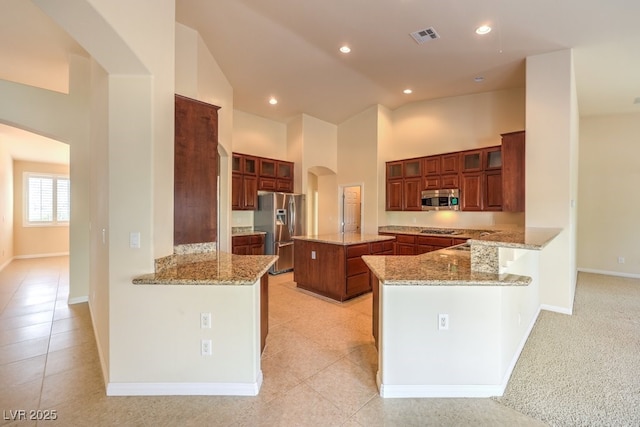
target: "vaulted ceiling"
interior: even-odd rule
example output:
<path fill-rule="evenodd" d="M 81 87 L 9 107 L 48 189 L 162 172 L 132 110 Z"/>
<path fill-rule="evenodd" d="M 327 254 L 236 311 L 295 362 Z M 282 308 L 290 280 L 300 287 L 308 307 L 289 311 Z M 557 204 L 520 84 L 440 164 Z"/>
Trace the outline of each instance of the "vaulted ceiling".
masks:
<path fill-rule="evenodd" d="M 640 2 L 625 0 L 450 0 L 446 1 L 422 0 L 176 0 L 176 20 L 197 30 L 234 89 L 234 108 L 282 122 L 302 113 L 333 123 L 339 123 L 372 105 L 380 104 L 393 110 L 409 102 L 525 86 L 525 57 L 572 47 L 580 115 L 592 115 L 640 112 L 640 29 L 636 22 L 640 12 Z M 0 0 L 0 78 L 63 92 L 68 88 L 68 53 L 86 54 L 73 40 L 29 0 Z M 418 44 L 409 33 L 433 27 L 439 38 Z M 483 24 L 491 25 L 493 31 L 483 36 L 475 34 L 475 28 Z M 338 51 L 344 44 L 352 49 L 348 55 Z M 268 104 L 270 96 L 279 99 L 276 106 Z M 410 88 L 413 92 L 407 95 L 402 90 Z"/>

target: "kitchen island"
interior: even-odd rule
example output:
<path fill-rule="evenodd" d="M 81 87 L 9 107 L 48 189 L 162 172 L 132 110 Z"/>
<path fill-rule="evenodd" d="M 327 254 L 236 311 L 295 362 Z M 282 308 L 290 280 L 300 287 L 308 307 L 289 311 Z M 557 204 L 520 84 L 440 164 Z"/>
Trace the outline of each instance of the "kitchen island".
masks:
<path fill-rule="evenodd" d="M 371 291 L 371 278 L 369 270 L 362 260 L 362 255 L 379 254 L 393 254 L 393 243 L 395 238 L 391 236 L 370 235 L 354 233 L 294 237 L 294 280 L 299 288 L 342 302 Z"/>
<path fill-rule="evenodd" d="M 132 342 L 127 358 L 145 358 L 147 365 L 165 374 L 159 382 L 149 382 L 144 379 L 145 372 L 136 372 L 131 375 L 141 379 L 135 383 L 123 383 L 113 380 L 107 386 L 107 395 L 258 395 L 262 382 L 261 355 L 268 329 L 268 270 L 278 257 L 270 255 L 234 255 L 209 249 L 194 253 L 176 248 L 175 254 L 155 260 L 155 272 L 135 277 L 132 281 L 135 287 L 154 301 L 153 310 L 147 310 L 140 323 L 132 326 L 144 329 L 149 336 L 157 337 L 157 344 L 143 352 L 131 351 L 137 347 Z M 180 360 L 181 363 L 158 366 L 153 354 L 161 351 L 169 359 Z"/>
<path fill-rule="evenodd" d="M 515 364 L 540 310 L 538 254 L 562 230 L 554 229 L 525 229 L 519 230 L 495 231 L 486 235 L 472 235 L 467 247 L 458 246 L 415 256 L 364 256 L 363 260 L 376 278 L 374 293 L 374 333 L 377 337 L 378 353 L 378 369 L 377 380 L 381 397 L 485 397 L 502 395 Z"/>

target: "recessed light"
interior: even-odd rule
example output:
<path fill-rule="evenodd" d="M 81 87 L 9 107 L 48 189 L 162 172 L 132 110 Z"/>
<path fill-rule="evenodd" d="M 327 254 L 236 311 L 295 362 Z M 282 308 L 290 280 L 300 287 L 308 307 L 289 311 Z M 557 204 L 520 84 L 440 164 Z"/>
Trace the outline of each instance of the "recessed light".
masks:
<path fill-rule="evenodd" d="M 406 88 L 408 89 L 404 89 L 403 92 L 405 94 L 411 94 L 413 92 L 412 89 Z"/>
<path fill-rule="evenodd" d="M 351 49 L 347 46 L 345 45 L 339 48 L 340 52 L 344 53 L 347 54 L 345 53 L 350 53 L 351 51 Z"/>
<path fill-rule="evenodd" d="M 275 97 L 271 97 L 269 100 L 269 102 L 271 105 L 275 105 L 279 102 L 278 101 Z"/>
<path fill-rule="evenodd" d="M 487 25 L 483 25 L 479 27 L 474 31 L 478 34 L 481 35 L 489 34 L 488 33 L 493 29 L 489 26 Z"/>
<path fill-rule="evenodd" d="M 482 76 L 478 76 L 473 78 L 476 83 L 480 83 L 484 81 L 486 79 Z"/>

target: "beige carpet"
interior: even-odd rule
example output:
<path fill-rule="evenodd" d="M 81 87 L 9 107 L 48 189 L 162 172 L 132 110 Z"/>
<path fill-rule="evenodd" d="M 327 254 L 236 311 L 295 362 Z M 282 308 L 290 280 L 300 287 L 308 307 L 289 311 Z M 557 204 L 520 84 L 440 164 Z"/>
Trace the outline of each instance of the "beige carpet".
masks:
<path fill-rule="evenodd" d="M 542 311 L 515 368 L 504 396 L 496 399 L 500 403 L 554 426 L 640 426 L 640 280 L 585 273 L 579 273 L 573 316 Z"/>

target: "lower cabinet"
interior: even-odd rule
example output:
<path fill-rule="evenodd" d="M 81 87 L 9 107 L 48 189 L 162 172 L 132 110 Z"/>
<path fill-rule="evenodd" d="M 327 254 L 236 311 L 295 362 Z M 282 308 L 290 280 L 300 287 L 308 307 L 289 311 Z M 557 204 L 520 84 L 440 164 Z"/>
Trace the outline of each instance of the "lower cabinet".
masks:
<path fill-rule="evenodd" d="M 468 239 L 425 235 L 386 233 L 378 233 L 381 235 L 387 235 L 396 237 L 394 252 L 395 255 L 417 255 L 446 248 L 452 246 L 465 243 Z"/>
<path fill-rule="evenodd" d="M 232 253 L 239 255 L 263 255 L 264 253 L 265 236 L 262 234 L 255 234 L 257 235 L 252 235 L 232 236 Z"/>
<path fill-rule="evenodd" d="M 341 302 L 371 291 L 370 273 L 368 268 L 362 259 L 362 255 L 393 255 L 393 240 L 346 245 L 320 242 L 297 239 L 294 244 L 294 279 L 298 287 Z"/>

